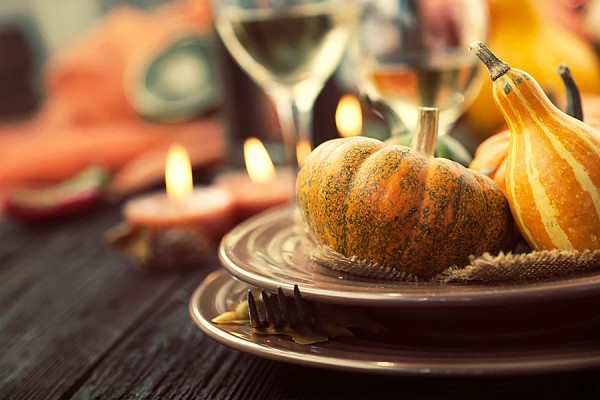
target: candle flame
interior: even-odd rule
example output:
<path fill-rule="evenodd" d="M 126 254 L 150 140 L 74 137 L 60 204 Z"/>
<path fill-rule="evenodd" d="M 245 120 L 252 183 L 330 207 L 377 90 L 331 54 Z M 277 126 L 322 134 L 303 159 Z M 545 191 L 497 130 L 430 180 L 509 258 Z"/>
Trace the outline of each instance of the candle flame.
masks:
<path fill-rule="evenodd" d="M 296 149 L 296 154 L 298 163 L 298 167 L 302 167 L 305 163 L 312 150 L 310 142 L 308 139 L 300 139 L 297 144 Z"/>
<path fill-rule="evenodd" d="M 252 137 L 246 140 L 244 144 L 244 155 L 246 167 L 251 180 L 255 183 L 264 183 L 269 181 L 275 177 L 275 169 L 272 161 L 268 154 L 267 150 L 259 139 Z"/>
<path fill-rule="evenodd" d="M 190 160 L 187 152 L 183 146 L 174 143 L 168 150 L 165 169 L 165 179 L 168 197 L 174 199 L 180 199 L 190 194 L 193 190 L 192 172 Z"/>
<path fill-rule="evenodd" d="M 359 136 L 362 131 L 362 116 L 360 103 L 357 97 L 353 95 L 345 95 L 340 100 L 337 107 L 335 117 L 337 129 L 342 137 Z"/>

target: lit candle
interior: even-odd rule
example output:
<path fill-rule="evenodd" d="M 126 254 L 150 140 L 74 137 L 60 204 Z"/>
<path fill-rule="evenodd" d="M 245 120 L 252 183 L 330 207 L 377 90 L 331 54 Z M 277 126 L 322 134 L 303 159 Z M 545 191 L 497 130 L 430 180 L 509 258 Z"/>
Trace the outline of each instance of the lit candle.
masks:
<path fill-rule="evenodd" d="M 290 202 L 293 197 L 295 178 L 295 174 L 291 169 L 275 168 L 263 144 L 257 138 L 248 138 L 244 144 L 244 155 L 247 171 L 236 171 L 223 174 L 217 177 L 214 186 L 228 191 L 234 199 L 234 204 L 238 220 L 245 219 L 269 208 Z"/>
<path fill-rule="evenodd" d="M 305 164 L 306 160 L 312 151 L 312 149 L 310 141 L 306 139 L 300 139 L 297 144 L 296 147 L 296 151 L 297 157 L 298 167 L 302 167 Z"/>
<path fill-rule="evenodd" d="M 340 136 L 345 137 L 357 136 L 361 134 L 362 130 L 362 113 L 359 99 L 355 96 L 351 95 L 345 95 L 340 100 L 336 109 L 336 113 L 335 117 L 336 123 Z"/>
<path fill-rule="evenodd" d="M 130 225 L 152 229 L 163 229 L 175 227 L 188 227 L 201 230 L 210 238 L 214 240 L 219 239 L 232 225 L 233 199 L 229 192 L 215 187 L 193 187 L 191 165 L 187 153 L 183 147 L 178 145 L 174 145 L 168 150 L 165 174 L 167 193 L 161 192 L 138 197 L 125 204 L 124 211 L 125 218 Z"/>

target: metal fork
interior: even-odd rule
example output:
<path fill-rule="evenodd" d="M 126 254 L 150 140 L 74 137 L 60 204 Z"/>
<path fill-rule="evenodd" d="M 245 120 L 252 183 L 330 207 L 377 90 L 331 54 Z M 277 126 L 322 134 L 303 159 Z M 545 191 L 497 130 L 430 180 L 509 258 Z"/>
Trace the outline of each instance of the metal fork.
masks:
<path fill-rule="evenodd" d="M 247 298 L 250 321 L 254 328 L 266 328 L 270 326 L 277 329 L 287 325 L 291 327 L 298 327 L 299 325 L 314 326 L 317 324 L 317 319 L 316 310 L 314 304 L 304 300 L 297 285 L 295 285 L 293 298 L 286 297 L 281 288 L 278 288 L 277 294 L 271 294 L 264 290 L 261 291 L 262 302 L 256 300 L 252 291 L 248 291 Z"/>

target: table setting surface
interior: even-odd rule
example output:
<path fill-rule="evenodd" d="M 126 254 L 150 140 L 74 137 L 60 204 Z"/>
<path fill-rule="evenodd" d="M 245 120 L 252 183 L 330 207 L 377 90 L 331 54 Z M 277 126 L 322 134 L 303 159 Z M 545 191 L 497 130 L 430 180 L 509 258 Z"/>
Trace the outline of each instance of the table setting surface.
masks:
<path fill-rule="evenodd" d="M 330 370 L 275 361 L 231 349 L 210 339 L 195 326 L 188 311 L 190 297 L 207 275 L 221 269 L 215 249 L 204 263 L 189 271 L 152 274 L 136 272 L 127 261 L 104 245 L 102 235 L 121 218 L 119 206 L 108 206 L 91 215 L 58 224 L 28 226 L 2 222 L 0 226 L 0 301 L 2 324 L 0 328 L 0 397 L 7 399 L 65 399 L 72 398 L 249 399 L 317 398 L 332 399 L 359 398 L 598 398 L 600 387 L 597 372 L 589 370 L 551 375 L 466 377 L 416 375 L 396 376 Z"/>

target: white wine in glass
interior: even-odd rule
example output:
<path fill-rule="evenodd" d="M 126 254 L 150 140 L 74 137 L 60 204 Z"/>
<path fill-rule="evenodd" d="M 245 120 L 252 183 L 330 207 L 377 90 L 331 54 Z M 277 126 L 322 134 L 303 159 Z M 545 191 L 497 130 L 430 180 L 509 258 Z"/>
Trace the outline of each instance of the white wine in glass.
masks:
<path fill-rule="evenodd" d="M 339 64 L 356 20 L 356 12 L 352 1 L 344 0 L 314 1 L 298 0 L 215 0 L 217 29 L 227 49 L 242 68 L 255 80 L 274 102 L 280 119 L 288 161 L 292 164 L 296 164 L 295 152 L 298 139 L 310 140 L 311 111 L 314 101 L 327 79 Z"/>
<path fill-rule="evenodd" d="M 454 60 L 446 65 L 436 65 L 429 63 L 404 64 L 380 66 L 368 69 L 365 74 L 372 87 L 371 91 L 378 97 L 384 99 L 406 125 L 409 129 L 414 130 L 414 125 L 418 119 L 420 105 L 437 108 L 440 110 L 439 123 L 441 127 L 450 127 L 460 116 L 465 108 L 477 92 L 479 85 L 476 80 L 481 78 L 478 73 L 480 69 L 478 64 L 473 64 L 471 59 L 467 58 L 461 62 Z"/>
<path fill-rule="evenodd" d="M 381 99 L 390 106 L 409 130 L 414 131 L 420 106 L 439 108 L 440 135 L 446 133 L 460 116 L 476 95 L 484 77 L 477 61 L 470 53 L 467 47 L 471 40 L 484 40 L 487 34 L 487 10 L 482 0 L 400 0 L 393 2 L 382 0 L 362 0 L 363 12 L 360 19 L 358 40 L 354 55 L 360 78 L 360 89 L 375 99 Z"/>

